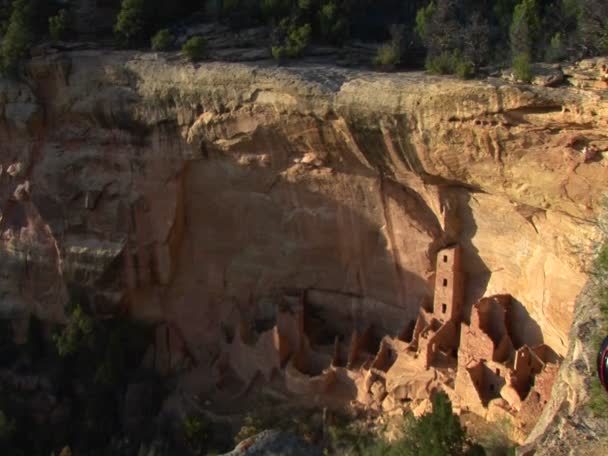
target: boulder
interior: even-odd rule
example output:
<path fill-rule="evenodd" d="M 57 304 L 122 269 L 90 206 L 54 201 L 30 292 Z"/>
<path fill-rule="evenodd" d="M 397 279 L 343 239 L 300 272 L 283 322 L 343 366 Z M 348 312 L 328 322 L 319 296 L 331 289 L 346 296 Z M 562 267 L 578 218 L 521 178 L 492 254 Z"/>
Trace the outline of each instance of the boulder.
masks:
<path fill-rule="evenodd" d="M 319 456 L 323 456 L 323 450 L 310 444 L 301 439 L 290 434 L 275 430 L 267 430 L 258 434 L 239 443 L 233 451 L 232 451 L 221 456 Z"/>
<path fill-rule="evenodd" d="M 7 170 L 7 174 L 8 174 L 12 177 L 16 177 L 21 176 L 24 171 L 24 167 L 22 163 L 20 162 L 15 162 L 8 166 Z"/>
<path fill-rule="evenodd" d="M 537 85 L 543 87 L 554 87 L 561 84 L 564 80 L 564 75 L 559 65 L 537 64 L 532 66 L 533 75 L 532 84 Z"/>

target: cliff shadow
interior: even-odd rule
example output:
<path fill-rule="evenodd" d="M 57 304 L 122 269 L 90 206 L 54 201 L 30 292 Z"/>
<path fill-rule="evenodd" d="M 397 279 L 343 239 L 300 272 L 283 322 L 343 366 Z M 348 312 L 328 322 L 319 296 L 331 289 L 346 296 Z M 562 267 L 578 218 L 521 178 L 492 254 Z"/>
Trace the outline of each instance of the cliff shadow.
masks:
<path fill-rule="evenodd" d="M 478 226 L 471 205 L 475 198 L 473 190 L 460 187 L 443 187 L 442 194 L 446 205 L 452 207 L 451 214 L 446 221 L 448 236 L 456 237 L 462 248 L 462 265 L 465 277 L 463 312 L 462 316 L 465 322 L 470 322 L 470 314 L 473 305 L 486 294 L 487 286 L 491 276 L 491 271 L 480 255 L 478 247 L 474 244 L 473 240 L 478 230 Z"/>
<path fill-rule="evenodd" d="M 539 324 L 532 318 L 524 305 L 517 299 L 512 297 L 510 306 L 506 315 L 506 327 L 516 350 L 524 345 L 533 347 L 544 343 L 544 338 Z"/>
<path fill-rule="evenodd" d="M 427 264 L 415 269 L 417 262 L 399 260 L 407 255 L 425 256 L 405 248 L 406 232 L 399 232 L 391 243 L 382 211 L 382 198 L 379 194 L 367 197 L 362 192 L 369 187 L 369 179 L 336 179 L 333 190 L 319 184 L 334 182 L 335 177 L 311 166 L 290 169 L 294 177 L 306 173 L 306 177 L 292 180 L 277 178 L 277 171 L 282 173 L 286 144 L 268 141 L 266 151 L 280 162 L 267 167 L 239 164 L 230 157 L 212 154 L 208 159 L 190 162 L 185 174 L 185 227 L 175 267 L 176 278 L 166 298 L 165 313 L 183 329 L 186 340 L 195 345 L 211 340 L 222 340 L 221 321 L 226 328 L 237 324 L 235 314 L 253 322 L 273 318 L 273 304 L 280 300 L 285 289 L 316 290 L 316 307 L 321 307 L 320 322 L 328 328 L 318 336 L 323 341 L 334 341 L 332 336 L 342 334 L 359 322 L 373 323 L 383 335 L 398 336 L 417 314 L 422 298 L 430 295 L 431 289 L 426 277 Z M 435 228 L 430 217 L 419 220 L 417 199 L 399 193 L 399 219 L 408 218 L 430 230 Z M 206 305 L 193 305 L 202 300 Z"/>

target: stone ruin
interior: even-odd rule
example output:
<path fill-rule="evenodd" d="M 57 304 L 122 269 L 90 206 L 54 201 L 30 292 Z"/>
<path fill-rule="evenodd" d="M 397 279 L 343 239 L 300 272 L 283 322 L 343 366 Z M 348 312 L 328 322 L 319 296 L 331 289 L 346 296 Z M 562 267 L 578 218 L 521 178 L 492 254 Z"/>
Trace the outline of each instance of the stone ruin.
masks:
<path fill-rule="evenodd" d="M 513 330 L 518 324 L 512 311 L 512 297 L 507 294 L 485 297 L 473 305 L 468 323 L 463 320 L 464 276 L 461 266 L 461 250 L 457 245 L 438 251 L 432 312 L 421 307 L 417 319 L 407 322 L 399 335 L 379 335 L 376 326 L 353 323 L 351 329 L 344 327 L 328 331 L 310 315 L 315 312 L 308 302 L 306 291 L 296 295 L 285 295 L 276 309 L 276 318 L 267 330 L 255 331 L 245 320 L 224 343 L 222 354 L 215 366 L 218 389 L 239 385 L 233 392 L 235 398 L 247 390 L 253 382 L 280 383 L 288 394 L 307 397 L 319 404 L 346 403 L 353 402 L 378 413 L 399 414 L 407 407 L 419 416 L 430 409 L 430 396 L 433 391 L 442 390 L 448 394 L 456 412 L 472 412 L 490 421 L 508 420 L 516 424 L 522 436 L 534 425 L 549 397 L 557 369 L 557 357 L 548 345 L 515 347 Z"/>

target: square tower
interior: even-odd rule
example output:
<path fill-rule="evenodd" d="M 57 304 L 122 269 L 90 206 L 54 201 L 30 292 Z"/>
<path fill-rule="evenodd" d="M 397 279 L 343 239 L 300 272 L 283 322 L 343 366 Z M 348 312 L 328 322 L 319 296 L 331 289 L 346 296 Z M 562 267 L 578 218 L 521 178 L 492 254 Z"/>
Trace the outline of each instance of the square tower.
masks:
<path fill-rule="evenodd" d="M 463 302 L 464 286 L 464 279 L 461 264 L 461 251 L 460 246 L 456 245 L 440 250 L 437 255 L 433 311 L 433 317 L 443 323 L 452 320 L 456 323 L 460 323 L 461 319 L 461 310 Z"/>

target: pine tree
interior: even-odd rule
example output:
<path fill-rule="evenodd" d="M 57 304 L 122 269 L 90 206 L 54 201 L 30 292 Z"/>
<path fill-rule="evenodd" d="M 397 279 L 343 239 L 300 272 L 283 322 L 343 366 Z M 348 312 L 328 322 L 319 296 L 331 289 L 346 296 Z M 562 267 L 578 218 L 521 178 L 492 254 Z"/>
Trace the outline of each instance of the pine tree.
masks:
<path fill-rule="evenodd" d="M 145 24 L 145 5 L 144 0 L 122 0 L 121 9 L 118 14 L 114 28 L 114 31 L 119 42 L 123 45 L 131 45 L 141 40 L 144 32 Z"/>
<path fill-rule="evenodd" d="M 1 54 L 3 71 L 7 71 L 11 72 L 15 71 L 19 61 L 27 55 L 34 40 L 34 36 L 32 28 L 33 13 L 33 9 L 31 0 L 15 0 L 6 33 L 2 42 Z"/>
<path fill-rule="evenodd" d="M 540 30 L 540 19 L 536 0 L 523 0 L 515 7 L 510 29 L 510 40 L 512 56 L 523 54 L 533 56 L 535 50 L 533 44 L 538 37 Z"/>
<path fill-rule="evenodd" d="M 389 454 L 397 456 L 442 456 L 446 455 L 461 456 L 467 454 L 467 447 L 469 443 L 464 429 L 460 423 L 458 416 L 453 413 L 451 402 L 445 393 L 441 392 L 433 395 L 432 402 L 433 408 L 432 412 L 428 413 L 417 419 L 410 416 L 406 425 L 406 430 L 403 440 L 399 441 L 391 450 Z"/>

